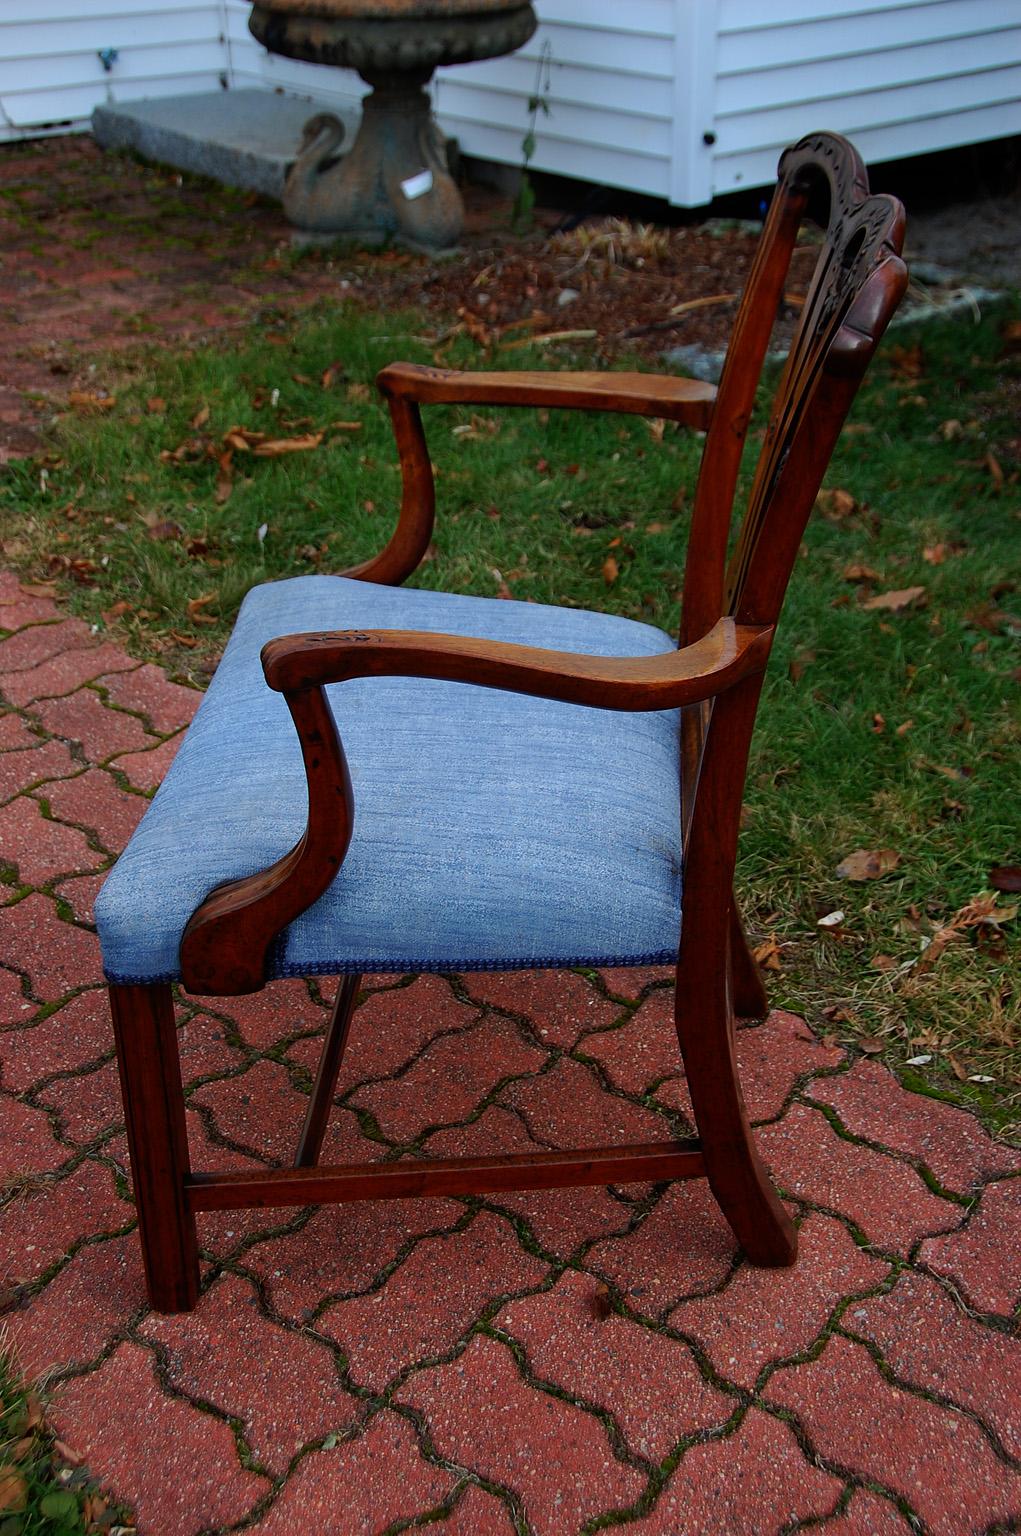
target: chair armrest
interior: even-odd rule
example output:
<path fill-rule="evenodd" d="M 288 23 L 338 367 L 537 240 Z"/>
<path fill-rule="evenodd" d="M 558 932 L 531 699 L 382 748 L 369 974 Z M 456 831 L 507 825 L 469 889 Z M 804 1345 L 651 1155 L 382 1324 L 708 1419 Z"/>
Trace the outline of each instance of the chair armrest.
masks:
<path fill-rule="evenodd" d="M 650 711 L 689 705 L 721 693 L 751 673 L 764 671 L 773 637 L 773 626 L 739 625 L 724 617 L 703 638 L 683 649 L 645 657 L 619 658 L 578 654 L 456 636 L 415 631 L 335 631 L 306 633 L 274 639 L 263 646 L 262 661 L 268 686 L 289 696 L 356 677 L 398 675 L 468 683 L 611 710 Z"/>
<path fill-rule="evenodd" d="M 400 362 L 385 367 L 377 377 L 377 386 L 387 398 L 397 397 L 425 404 L 454 403 L 595 410 L 642 415 L 674 420 L 697 430 L 708 429 L 717 392 L 713 384 L 686 378 L 627 372 L 500 372 L 458 371 Z"/>
<path fill-rule="evenodd" d="M 188 990 L 199 994 L 232 995 L 260 989 L 266 979 L 271 945 L 283 928 L 316 900 L 338 874 L 350 840 L 355 811 L 353 793 L 342 746 L 324 686 L 361 676 L 403 675 L 463 682 L 606 709 L 632 711 L 670 709 L 716 696 L 766 668 L 774 627 L 737 624 L 728 616 L 695 643 L 683 649 L 641 658 L 606 658 L 416 631 L 336 631 L 283 636 L 264 645 L 262 659 L 268 685 L 284 694 L 298 733 L 307 777 L 308 817 L 305 833 L 292 850 L 268 869 L 211 891 L 192 915 L 183 935 L 180 954 L 182 980 Z"/>
<path fill-rule="evenodd" d="M 434 480 L 419 409 L 420 403 L 461 403 L 568 408 L 619 412 L 670 419 L 701 431 L 708 428 L 716 395 L 715 385 L 685 378 L 629 373 L 462 372 L 399 362 L 382 369 L 375 381 L 389 405 L 401 468 L 402 497 L 397 526 L 387 546 L 373 558 L 340 573 L 346 577 L 391 585 L 401 584 L 419 565 L 431 541 L 435 512 Z"/>

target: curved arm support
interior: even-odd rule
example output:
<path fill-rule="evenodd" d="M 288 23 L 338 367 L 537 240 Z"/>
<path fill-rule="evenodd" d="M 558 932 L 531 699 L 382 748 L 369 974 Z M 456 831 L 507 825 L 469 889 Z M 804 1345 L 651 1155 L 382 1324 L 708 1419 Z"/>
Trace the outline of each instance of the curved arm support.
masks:
<path fill-rule="evenodd" d="M 425 555 L 432 535 L 435 515 L 435 490 L 433 473 L 419 410 L 415 401 L 396 395 L 388 395 L 388 401 L 400 463 L 402 479 L 402 497 L 397 527 L 385 548 L 374 558 L 340 573 L 346 577 L 389 585 L 399 585 L 418 567 Z"/>
<path fill-rule="evenodd" d="M 354 815 L 353 793 L 345 757 L 326 695 L 315 687 L 288 695 L 287 700 L 300 740 L 308 784 L 308 822 L 304 834 L 292 850 L 266 870 L 217 888 L 196 908 L 183 934 L 180 954 L 182 982 L 190 992 L 215 995 L 235 995 L 259 990 L 265 983 L 269 949 L 276 935 L 325 891 L 338 872 L 350 842 Z"/>
<path fill-rule="evenodd" d="M 434 479 L 418 403 L 454 403 L 569 408 L 636 414 L 673 420 L 700 431 L 708 428 L 717 391 L 713 385 L 692 379 L 631 373 L 464 372 L 396 362 L 381 370 L 376 383 L 389 404 L 402 475 L 402 498 L 397 527 L 387 546 L 375 557 L 340 573 L 346 577 L 390 585 L 400 585 L 421 563 L 432 536 L 435 514 Z"/>
<path fill-rule="evenodd" d="M 354 805 L 346 762 L 324 686 L 360 676 L 401 675 L 465 682 L 595 707 L 628 711 L 671 709 L 717 695 L 765 669 L 773 636 L 772 626 L 740 625 L 726 617 L 702 639 L 684 650 L 637 658 L 606 658 L 413 631 L 360 631 L 315 633 L 278 638 L 262 648 L 263 665 L 269 686 L 285 694 L 300 740 L 308 780 L 308 826 L 297 846 L 269 869 L 217 889 L 199 906 L 188 923 L 181 945 L 182 981 L 190 992 L 229 996 L 257 990 L 264 984 L 270 947 L 275 936 L 324 892 L 340 869 L 353 829 Z"/>
<path fill-rule="evenodd" d="M 399 675 L 463 682 L 611 710 L 654 711 L 688 705 L 719 694 L 747 676 L 764 671 L 773 635 L 773 626 L 740 625 L 725 617 L 704 637 L 688 648 L 645 657 L 617 658 L 577 654 L 464 637 L 415 631 L 328 631 L 285 636 L 264 645 L 261 658 L 269 686 L 290 696 L 300 690 L 363 676 Z"/>

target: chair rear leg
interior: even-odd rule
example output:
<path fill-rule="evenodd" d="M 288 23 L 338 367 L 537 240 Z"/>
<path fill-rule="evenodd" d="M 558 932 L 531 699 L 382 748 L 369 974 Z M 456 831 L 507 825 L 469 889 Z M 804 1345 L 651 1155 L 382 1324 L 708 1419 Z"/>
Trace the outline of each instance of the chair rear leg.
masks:
<path fill-rule="evenodd" d="M 736 1015 L 741 1018 L 763 1018 L 769 1011 L 768 997 L 758 965 L 751 952 L 735 898 L 731 903 L 730 914 L 730 953 L 732 993 Z"/>
<path fill-rule="evenodd" d="M 192 1310 L 199 1295 L 199 1267 L 195 1219 L 186 1202 L 185 1180 L 190 1170 L 183 1096 L 172 994 L 168 984 L 148 986 L 113 986 L 109 988 L 141 1244 L 150 1301 L 157 1310 L 167 1313 Z"/>
<path fill-rule="evenodd" d="M 682 943 L 675 1020 L 708 1181 L 733 1231 L 750 1262 L 761 1267 L 785 1267 L 796 1261 L 797 1239 L 795 1228 L 759 1157 L 750 1128 L 737 1074 L 734 1035 L 734 1016 L 730 1000 L 728 967 L 703 946 L 701 959 L 690 958 L 699 951 Z"/>
<path fill-rule="evenodd" d="M 295 1167 L 310 1167 L 316 1165 L 329 1117 L 330 1111 L 361 979 L 360 975 L 350 974 L 341 978 L 332 1016 L 326 1035 L 309 1104 L 303 1125 L 295 1157 Z"/>

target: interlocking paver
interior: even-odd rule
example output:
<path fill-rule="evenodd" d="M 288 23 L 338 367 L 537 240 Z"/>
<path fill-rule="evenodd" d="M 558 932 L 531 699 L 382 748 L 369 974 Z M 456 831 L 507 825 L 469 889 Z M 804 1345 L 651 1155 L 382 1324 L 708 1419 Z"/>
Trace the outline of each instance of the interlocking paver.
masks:
<path fill-rule="evenodd" d="M 270 1490 L 269 1480 L 240 1466 L 231 1428 L 225 1422 L 165 1394 L 155 1373 L 152 1358 L 137 1343 L 122 1343 L 97 1372 L 71 1381 L 57 1393 L 51 1416 L 62 1439 L 73 1449 L 88 1446 L 90 1470 L 116 1495 L 130 1500 L 137 1511 L 142 1531 L 188 1536 L 241 1519 Z"/>
<path fill-rule="evenodd" d="M 261 1536 L 293 1536 L 300 1531 L 316 1532 L 316 1536 L 378 1536 L 398 1519 L 408 1520 L 431 1511 L 453 1492 L 457 1478 L 447 1471 L 429 1464 L 420 1456 L 412 1426 L 396 1414 L 385 1411 L 376 1417 L 361 1437 L 330 1450 L 312 1452 L 302 1460 L 268 1514 L 256 1526 Z"/>
<path fill-rule="evenodd" d="M 29 972 L 33 994 L 43 1002 L 57 1001 L 68 992 L 97 979 L 101 972 L 98 940 L 95 935 L 61 920 L 52 901 L 43 894 L 33 893 L 14 905 L 4 909 L 0 926 L 0 962 Z"/>
<path fill-rule="evenodd" d="M 992 1177 L 1021 1170 L 1021 1150 L 994 1142 L 973 1115 L 952 1105 L 904 1089 L 881 1063 L 862 1059 L 846 1074 L 812 1082 L 809 1090 L 811 1097 L 834 1108 L 847 1130 L 925 1163 L 945 1187 L 962 1193 Z"/>
<path fill-rule="evenodd" d="M 897 1376 L 906 1382 L 972 1410 L 996 1432 L 1008 1453 L 1021 1461 L 1021 1401 L 1017 1387 L 1021 1381 L 1021 1337 L 985 1327 L 962 1310 L 940 1284 L 927 1276 L 906 1272 L 889 1293 L 852 1305 L 842 1322 L 845 1329 L 874 1343 Z"/>
<path fill-rule="evenodd" d="M 49 1118 L 44 1111 L 14 1099 L 4 1097 L 1 1101 L 3 1116 L 3 1137 L 0 1141 L 0 1193 L 10 1184 L 38 1172 L 48 1172 L 66 1161 L 70 1151 L 60 1146 L 53 1137 Z"/>
<path fill-rule="evenodd" d="M 65 650 L 34 667 L 4 676 L 2 690 L 11 703 L 21 706 L 37 701 L 72 693 L 84 684 L 109 671 L 133 669 L 139 664 L 110 642 L 86 647 Z"/>
<path fill-rule="evenodd" d="M 39 1023 L 0 1035 L 0 1064 L 4 1086 L 17 1092 L 22 1092 L 48 1074 L 60 1071 L 72 1071 L 96 1060 L 112 1048 L 113 1036 L 105 990 L 91 989 L 73 997 Z M 30 1019 L 31 1012 L 22 1016 Z"/>
<path fill-rule="evenodd" d="M 661 1319 L 684 1296 L 717 1288 L 730 1272 L 738 1245 L 703 1180 L 672 1184 L 649 1214 L 627 1238 L 608 1238 L 593 1245 L 585 1260 L 586 1267 L 613 1281 L 635 1312 Z"/>
<path fill-rule="evenodd" d="M 14 632 L 26 625 L 49 622 L 60 617 L 60 611 L 52 598 L 25 593 L 16 583 L 8 595 L 0 595 L 0 628 Z"/>
<path fill-rule="evenodd" d="M 762 1023 L 742 1028 L 737 1033 L 737 1057 L 743 1093 L 749 1116 L 753 1122 L 769 1120 L 780 1114 L 787 1099 L 798 1081 L 804 1074 L 836 1067 L 844 1061 L 844 1052 L 838 1048 L 822 1045 L 802 1019 L 785 1011 L 773 1010 Z M 690 1099 L 682 1076 L 663 1085 L 656 1095 L 659 1100 L 680 1108 L 686 1115 L 691 1116 Z"/>
<path fill-rule="evenodd" d="M 880 1247 L 905 1255 L 920 1236 L 957 1227 L 965 1217 L 961 1207 L 933 1195 L 916 1172 L 898 1160 L 838 1136 L 821 1112 L 797 1104 L 778 1123 L 764 1127 L 758 1134 L 759 1148 L 780 1185 L 791 1194 L 849 1217 Z"/>
<path fill-rule="evenodd" d="M 339 1090 L 360 1080 L 390 1076 L 405 1065 L 438 1035 L 468 1029 L 479 1020 L 479 1010 L 458 1001 L 445 978 L 424 974 L 409 986 L 378 992 L 368 997 L 354 1014 Z M 471 1040 L 465 1040 L 465 1050 L 471 1051 Z M 452 1041 L 452 1050 L 459 1049 Z"/>
<path fill-rule="evenodd" d="M 307 1030 L 324 1030 L 329 1017 L 325 1009 L 312 1002 L 305 982 L 298 980 L 280 980 L 270 984 L 260 992 L 245 996 L 219 998 L 206 1001 L 206 1005 L 234 1021 L 247 1044 L 257 1051 L 267 1050 L 286 1037 Z"/>
<path fill-rule="evenodd" d="M 846 1511 L 818 1529 L 827 1536 L 913 1536 L 913 1528 L 890 1501 L 870 1490 L 858 1489 L 853 1494 Z"/>
<path fill-rule="evenodd" d="M 245 1438 L 260 1464 L 281 1475 L 301 1447 L 324 1436 L 349 1430 L 361 1416 L 361 1403 L 342 1387 L 337 1365 L 328 1347 L 303 1333 L 289 1331 L 263 1317 L 253 1287 L 236 1277 L 224 1276 L 203 1295 L 194 1314 L 187 1316 L 151 1316 L 140 1326 L 141 1335 L 163 1346 L 167 1375 L 174 1386 L 195 1400 L 207 1401 L 243 1423 Z"/>
<path fill-rule="evenodd" d="M 631 1451 L 656 1463 L 662 1460 L 683 1436 L 723 1425 L 733 1412 L 735 1401 L 705 1381 L 688 1346 L 613 1313 L 604 1314 L 596 1283 L 588 1276 L 568 1271 L 551 1291 L 509 1302 L 492 1321 L 524 1346 L 532 1374 L 556 1385 L 576 1399 L 581 1397 L 613 1414 Z"/>
<path fill-rule="evenodd" d="M 52 783 L 43 790 L 51 812 L 60 822 L 76 822 L 81 826 L 87 826 L 111 852 L 120 852 L 149 807 L 147 800 L 123 790 L 100 768 L 89 768 L 88 773 L 78 774 L 77 779 L 64 779 L 59 783 Z"/>
<path fill-rule="evenodd" d="M 277 1062 L 259 1061 L 241 1076 L 203 1085 L 195 1090 L 190 1101 L 211 1111 L 217 1128 L 224 1137 L 261 1156 L 277 1160 L 291 1158 L 309 1100 L 292 1086 L 285 1067 Z"/>
<path fill-rule="evenodd" d="M 541 971 L 479 972 L 464 978 L 469 995 L 474 999 L 527 1016 L 543 1044 L 568 1048 L 582 1032 L 611 1023 L 621 1013 L 620 1006 L 605 999 L 582 977 L 569 972 L 557 974 L 555 984 L 550 973 Z"/>
<path fill-rule="evenodd" d="M 631 968 L 604 968 L 599 973 L 608 991 L 616 997 L 632 1000 L 637 998 L 646 989 L 655 985 L 665 986 L 674 982 L 674 967 L 633 967 Z"/>
<path fill-rule="evenodd" d="M 4 754 L 0 759 L 0 800 L 4 800 L 38 784 L 47 783 L 47 794 L 51 787 L 48 781 L 79 773 L 82 767 L 71 755 L 65 743 L 56 740 L 44 741 L 34 738 L 34 745 L 29 749 Z"/>
<path fill-rule="evenodd" d="M 190 723 L 202 700 L 202 694 L 196 690 L 171 682 L 159 667 L 148 663 L 130 672 L 113 674 L 98 680 L 112 702 L 124 709 L 144 714 L 158 734 L 169 734 Z"/>
<path fill-rule="evenodd" d="M 577 1531 L 583 1522 L 607 1510 L 631 1505 L 644 1489 L 645 1477 L 615 1458 L 603 1426 L 596 1417 L 559 1398 L 528 1386 L 519 1374 L 511 1351 L 495 1340 L 477 1336 L 454 1362 L 415 1374 L 400 1389 L 396 1397 L 422 1412 L 438 1454 L 516 1492 L 537 1536 Z"/>
<path fill-rule="evenodd" d="M 498 1498 L 474 1484 L 469 1484 L 449 1516 L 437 1523 L 435 1529 L 447 1536 L 514 1536 L 517 1530 L 507 1506 Z"/>
<path fill-rule="evenodd" d="M 922 1244 L 918 1257 L 931 1269 L 955 1283 L 978 1310 L 1011 1315 L 1021 1303 L 1021 1178 L 989 1184 L 983 1191 L 977 1207 L 964 1227 L 948 1236 L 931 1238 Z"/>
<path fill-rule="evenodd" d="M 510 1225 L 502 1218 L 484 1211 L 464 1230 L 422 1239 L 380 1290 L 332 1305 L 318 1320 L 317 1328 L 338 1342 L 348 1358 L 352 1381 L 379 1392 L 403 1369 L 417 1361 L 447 1353 L 495 1297 L 541 1284 L 547 1273 L 547 1266 L 522 1250 Z"/>
<path fill-rule="evenodd" d="M 795 1521 L 832 1513 L 842 1489 L 842 1482 L 807 1462 L 792 1431 L 785 1425 L 753 1407 L 735 1434 L 692 1447 L 683 1457 L 649 1516 L 630 1526 L 630 1530 L 646 1536 L 726 1536 L 774 1536 Z"/>
<path fill-rule="evenodd" d="M 595 1186 L 572 1189 L 568 1194 L 561 1190 L 502 1192 L 490 1199 L 524 1218 L 536 1239 L 550 1252 L 567 1259 L 583 1241 L 591 1241 L 623 1230 L 633 1217 L 633 1209 L 604 1189 Z M 423 1143 L 424 1154 L 431 1157 L 484 1156 L 535 1151 L 539 1149 L 520 1116 L 498 1105 L 490 1105 L 478 1120 L 431 1134 Z"/>
<path fill-rule="evenodd" d="M 38 1184 L 4 1205 L 2 1215 L 4 1243 L 0 1253 L 0 1285 L 12 1287 L 29 1285 L 37 1281 L 58 1260 L 65 1256 L 81 1239 L 116 1233 L 134 1222 L 134 1208 L 119 1197 L 111 1169 L 88 1160 L 60 1179 L 41 1179 Z"/>
<path fill-rule="evenodd" d="M 94 921 L 94 906 L 96 898 L 106 878 L 106 870 L 90 875 L 63 877 L 54 882 L 53 889 L 62 901 L 66 902 L 77 922 L 92 925 Z"/>
<path fill-rule="evenodd" d="M 843 1298 L 878 1285 L 888 1274 L 890 1266 L 863 1253 L 840 1222 L 817 1213 L 810 1213 L 800 1228 L 798 1261 L 792 1270 L 763 1269 L 743 1264 L 722 1294 L 683 1302 L 669 1314 L 670 1325 L 700 1342 L 719 1374 L 751 1390 L 764 1365 L 806 1351 L 826 1324 L 831 1312 Z"/>
<path fill-rule="evenodd" d="M 108 708 L 92 688 L 82 688 L 67 696 L 44 701 L 36 705 L 33 712 L 47 731 L 70 742 L 77 742 L 92 761 L 101 761 L 119 752 L 143 750 L 156 742 L 135 716 Z"/>
<path fill-rule="evenodd" d="M 30 797 L 20 796 L 0 810 L 0 860 L 16 867 L 19 878 L 25 884 L 40 886 L 62 873 L 93 870 L 103 862 L 103 855 L 92 849 L 82 831 L 59 823 L 47 825 L 39 805 Z"/>
<path fill-rule="evenodd" d="M 294 1322 L 305 1323 L 325 1297 L 358 1293 L 382 1284 L 383 1272 L 395 1262 L 405 1245 L 426 1233 L 451 1229 L 463 1214 L 463 1208 L 453 1201 L 440 1199 L 403 1200 L 324 1207 L 297 1234 L 260 1243 L 246 1254 L 244 1264 L 261 1280 L 274 1310 Z"/>
<path fill-rule="evenodd" d="M 5 1319 L 22 1370 L 29 1377 L 88 1365 L 97 1359 L 115 1335 L 123 1331 L 136 1315 L 147 1307 L 143 1269 L 137 1235 L 133 1233 L 83 1246 L 51 1282 Z"/>
<path fill-rule="evenodd" d="M 0 969 L 0 1027 L 5 1028 L 10 1025 L 21 1025 L 27 1022 L 37 1010 L 37 1005 L 32 1003 L 25 997 L 20 977 L 10 970 Z M 3 1050 L 5 1043 L 9 1051 L 13 1051 L 14 1045 L 9 1041 L 0 1040 L 0 1059 L 3 1059 Z M 21 1086 L 4 1080 L 6 1086 Z"/>
<path fill-rule="evenodd" d="M 111 767 L 124 773 L 132 786 L 145 791 L 155 790 L 163 780 L 183 739 L 179 733 L 149 750 L 113 756 Z"/>
<path fill-rule="evenodd" d="M 948 1536 L 1021 1517 L 1020 1476 L 997 1449 L 1021 1458 L 1021 1431 L 1015 1406 L 1018 1341 L 1009 1321 L 1021 1293 L 1021 1153 L 993 1142 L 970 1114 L 904 1090 L 877 1062 L 854 1063 L 781 1010 L 736 1036 L 746 1097 L 761 1143 L 786 1192 L 805 1202 L 799 1264 L 789 1272 L 736 1266 L 736 1243 L 704 1183 L 506 1193 L 475 1208 L 450 1198 L 201 1215 L 206 1289 L 194 1314 L 162 1319 L 146 1309 L 133 1206 L 122 1198 L 114 1170 L 129 1168 L 109 1023 L 95 936 L 59 913 L 89 924 L 101 865 L 127 841 L 200 699 L 0 573 L 0 629 L 26 628 L 0 642 L 0 688 L 26 711 L 0 719 L 0 831 L 7 861 L 58 894 L 33 893 L 0 911 L 0 1166 L 17 1180 L 1 1212 L 0 1296 L 26 1370 L 86 1371 L 58 1387 L 57 1428 L 137 1511 L 141 1536 L 220 1532 L 240 1520 L 269 1535 L 378 1536 L 390 1523 L 423 1520 L 453 1536 L 509 1536 L 522 1509 L 535 1536 L 570 1536 L 587 1520 L 634 1508 L 649 1479 L 617 1456 L 596 1406 L 610 1415 L 633 1454 L 657 1462 L 678 1444 L 684 1452 L 651 1510 L 622 1529 L 748 1536 L 807 1520 L 838 1536 L 890 1536 L 910 1530 L 897 1497 Z M 388 1154 L 355 1109 L 370 1110 L 389 1137 L 425 1136 L 425 1155 L 449 1156 L 670 1137 L 671 1121 L 634 1102 L 650 1084 L 679 1123 L 690 1111 L 674 1038 L 669 968 L 603 972 L 600 986 L 576 973 L 489 974 L 455 979 L 366 976 L 339 1089 L 374 1078 L 331 1114 L 322 1160 L 371 1163 Z M 193 1166 L 250 1169 L 290 1159 L 307 1102 L 280 1062 L 250 1059 L 290 1038 L 293 1068 L 314 1069 L 335 983 L 283 982 L 249 998 L 195 999 L 179 1034 L 185 1082 L 197 1086 L 187 1116 Z M 410 1367 L 396 1399 L 423 1414 L 425 1441 L 448 1466 L 433 1466 L 406 1418 L 365 1404 L 349 1386 L 381 1390 Z M 768 1368 L 764 1399 L 794 1414 L 826 1466 L 814 1465 L 790 1427 L 756 1405 L 728 1432 L 728 1416 Z M 888 1292 L 889 1263 L 855 1244 L 848 1221 L 881 1249 L 920 1259 Z M 948 1191 L 980 1194 L 973 1211 L 931 1192 L 908 1163 L 925 1164 Z M 305 1453 L 278 1490 L 259 1470 L 283 1474 L 302 1445 L 325 1438 L 332 1448 Z M 523 1355 L 471 1329 L 490 1314 Z M 257 1462 L 241 1466 L 226 1415 L 233 1415 Z M 580 1268 L 559 1273 L 531 1251 L 531 1239 Z M 606 1092 L 596 1069 L 557 1051 L 595 1058 L 615 1091 Z M 805 1359 L 838 1314 L 837 1331 L 815 1359 Z M 852 1139 L 838 1135 L 814 1103 L 836 1113 Z M 74 1146 L 102 1144 L 68 1173 Z M 733 1385 L 734 1396 L 706 1378 L 699 1362 Z M 463 1479 L 490 1477 L 506 1498 Z M 516 1078 L 488 1102 L 502 1075 Z"/>
<path fill-rule="evenodd" d="M 25 719 L 11 710 L 0 716 L 0 751 L 11 753 L 39 746 L 42 739 L 38 733 L 31 731 Z"/>
<path fill-rule="evenodd" d="M 68 650 L 93 646 L 94 639 L 87 624 L 77 619 L 69 618 L 53 623 L 35 624 L 0 642 L 0 675 L 29 670 Z"/>
<path fill-rule="evenodd" d="M 471 1114 L 481 1099 L 505 1077 L 535 1071 L 546 1060 L 542 1052 L 526 1042 L 513 1022 L 492 1014 L 472 1030 L 436 1039 L 405 1074 L 389 1081 L 357 1089 L 350 1102 L 374 1113 L 384 1135 L 396 1141 L 412 1141 L 428 1127 L 457 1122 Z"/>
<path fill-rule="evenodd" d="M 667 1121 L 653 1112 L 622 1098 L 606 1095 L 592 1071 L 570 1058 L 562 1058 L 551 1071 L 508 1084 L 499 1094 L 500 1102 L 517 1109 L 524 1117 L 532 1136 L 542 1145 L 565 1148 L 601 1145 L 609 1142 L 636 1143 L 670 1139 L 672 1132 Z"/>
<path fill-rule="evenodd" d="M 764 1397 L 796 1414 L 818 1453 L 851 1472 L 872 1479 L 907 1500 L 934 1536 L 962 1536 L 983 1531 L 996 1521 L 1006 1522 L 1021 1514 L 1021 1476 L 1005 1468 L 980 1430 L 967 1416 L 892 1386 L 884 1380 L 865 1348 L 841 1337 L 833 1337 L 815 1361 L 779 1370 L 766 1386 Z"/>

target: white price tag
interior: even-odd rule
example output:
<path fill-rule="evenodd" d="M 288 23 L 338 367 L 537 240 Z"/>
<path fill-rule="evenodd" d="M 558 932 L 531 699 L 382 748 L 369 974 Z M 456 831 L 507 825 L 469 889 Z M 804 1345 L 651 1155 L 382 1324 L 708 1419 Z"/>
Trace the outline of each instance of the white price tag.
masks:
<path fill-rule="evenodd" d="M 414 200 L 428 193 L 433 188 L 433 175 L 432 170 L 427 168 L 401 182 L 401 190 L 407 200 Z"/>

